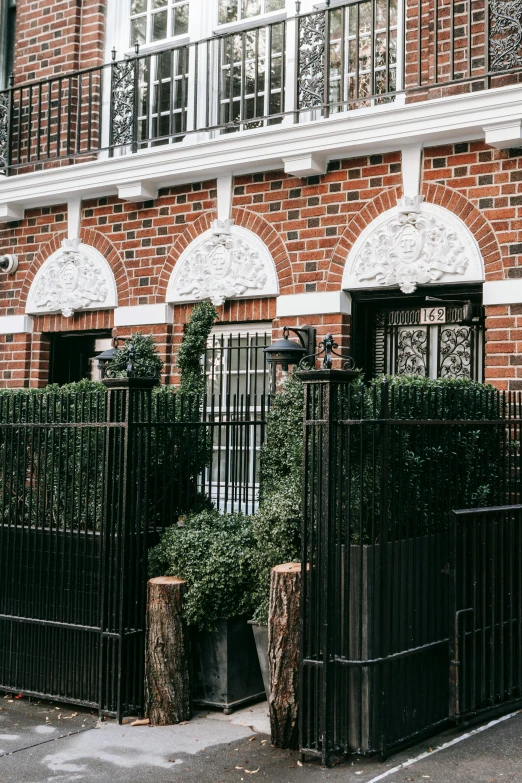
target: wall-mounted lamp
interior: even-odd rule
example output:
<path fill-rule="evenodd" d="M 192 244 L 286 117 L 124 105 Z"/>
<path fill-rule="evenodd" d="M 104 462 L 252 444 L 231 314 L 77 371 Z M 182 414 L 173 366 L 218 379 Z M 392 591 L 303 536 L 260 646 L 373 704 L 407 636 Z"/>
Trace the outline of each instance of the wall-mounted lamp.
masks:
<path fill-rule="evenodd" d="M 115 336 L 112 339 L 112 347 L 103 351 L 95 357 L 98 363 L 102 380 L 110 376 L 110 367 L 117 354 L 119 343 L 124 343 L 128 339 Z M 132 378 L 134 367 L 133 363 L 134 357 L 134 348 L 132 345 L 129 350 L 129 362 L 127 368 L 127 376 Z"/>
<path fill-rule="evenodd" d="M 277 340 L 269 346 L 264 349 L 266 356 L 267 362 L 273 366 L 280 365 L 284 371 L 288 371 L 289 365 L 299 365 L 305 356 L 315 354 L 316 332 L 314 327 L 296 328 L 284 327 L 283 332 L 283 337 Z M 295 333 L 299 340 L 299 344 L 294 340 L 289 339 L 290 332 Z"/>
<path fill-rule="evenodd" d="M 7 254 L 3 255 L 0 255 L 0 271 L 7 274 L 11 274 L 15 273 L 18 267 L 18 259 L 17 255 L 11 254 Z"/>

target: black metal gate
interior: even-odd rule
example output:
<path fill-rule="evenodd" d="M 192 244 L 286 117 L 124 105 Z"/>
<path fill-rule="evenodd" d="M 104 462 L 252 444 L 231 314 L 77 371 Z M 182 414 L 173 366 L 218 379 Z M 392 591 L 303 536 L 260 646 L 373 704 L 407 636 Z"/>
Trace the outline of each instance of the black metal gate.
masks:
<path fill-rule="evenodd" d="M 104 381 L 107 391 L 28 390 L 0 393 L 0 689 L 85 705 L 119 718 L 143 711 L 145 600 L 148 549 L 167 526 L 177 523 L 179 516 L 212 501 L 217 508 L 252 513 L 256 503 L 257 464 L 266 426 L 267 397 L 248 389 L 221 396 L 176 395 L 169 387 L 152 388 L 151 381 L 132 379 Z"/>
<path fill-rule="evenodd" d="M 497 708 L 518 704 L 522 698 L 522 505 L 454 511 L 450 543 L 450 643 L 451 661 L 450 714 L 451 718 L 464 718 Z"/>
<path fill-rule="evenodd" d="M 140 522 L 142 482 L 138 468 L 150 434 L 134 425 L 136 396 L 151 393 L 134 387 L 131 380 L 128 387 L 96 392 L 33 394 L 22 392 L 0 397 L 1 504 L 0 537 L 0 688 L 89 706 L 119 718 L 142 710 L 144 621 L 143 596 L 146 562 L 146 530 Z"/>
<path fill-rule="evenodd" d="M 457 654 L 461 679 L 456 678 L 460 713 L 508 703 L 519 695 L 521 658 L 520 617 L 522 553 L 518 512 L 507 512 L 485 532 L 468 566 L 469 536 L 455 549 L 457 560 L 449 561 L 453 509 L 518 503 L 521 496 L 521 449 L 522 399 L 518 393 L 504 393 L 487 386 L 420 388 L 413 383 L 350 384 L 342 371 L 317 371 L 305 374 L 302 622 L 303 626 L 300 731 L 302 753 L 317 756 L 327 765 L 337 756 L 380 752 L 382 756 L 443 726 L 450 717 L 450 561 L 460 585 L 455 597 L 460 620 Z M 476 577 L 485 583 L 485 592 L 476 605 L 477 594 L 470 591 Z M 462 624 L 467 608 L 475 606 L 475 620 Z M 485 643 L 490 644 L 488 655 L 477 653 Z M 481 676 L 491 684 L 476 685 Z M 468 517 L 459 515 L 460 529 Z"/>

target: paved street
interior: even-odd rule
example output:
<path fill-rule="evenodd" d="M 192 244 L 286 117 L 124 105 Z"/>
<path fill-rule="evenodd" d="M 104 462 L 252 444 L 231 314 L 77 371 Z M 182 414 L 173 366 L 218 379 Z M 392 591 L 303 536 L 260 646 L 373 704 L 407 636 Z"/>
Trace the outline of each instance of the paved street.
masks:
<path fill-rule="evenodd" d="M 353 759 L 326 771 L 315 763 L 298 764 L 298 754 L 272 749 L 267 734 L 266 704 L 257 705 L 227 717 L 218 712 L 200 713 L 189 723 L 173 727 L 153 728 L 142 726 L 119 725 L 113 721 L 99 722 L 96 713 L 46 702 L 8 697 L 0 698 L 0 782 L 5 783 L 71 783 L 78 780 L 87 783 L 140 783 L 147 780 L 156 783 L 307 783 L 318 781 L 376 783 L 381 780 L 387 783 L 522 783 L 522 713 L 493 724 L 453 729 L 425 743 L 391 758 L 384 765 L 375 759 Z M 439 751 L 438 746 L 460 739 L 467 731 L 471 736 Z M 415 760 L 426 751 L 428 757 Z"/>

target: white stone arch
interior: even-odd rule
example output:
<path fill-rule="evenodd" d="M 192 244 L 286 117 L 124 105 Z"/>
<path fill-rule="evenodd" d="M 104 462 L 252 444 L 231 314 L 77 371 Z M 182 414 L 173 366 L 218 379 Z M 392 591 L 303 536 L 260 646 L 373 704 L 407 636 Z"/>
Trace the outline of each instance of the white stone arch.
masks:
<path fill-rule="evenodd" d="M 191 243 L 180 256 L 173 270 L 168 283 L 166 301 L 170 303 L 193 302 L 208 298 L 216 305 L 221 305 L 226 299 L 235 299 L 274 296 L 279 295 L 279 285 L 276 267 L 269 250 L 262 240 L 250 230 L 234 225 L 232 220 L 217 220 L 212 222 L 212 227 Z"/>
<path fill-rule="evenodd" d="M 42 265 L 35 276 L 29 291 L 26 308 L 26 314 L 36 315 L 60 313 L 66 317 L 72 316 L 75 312 L 117 308 L 117 290 L 114 275 L 109 264 L 103 255 L 93 247 L 82 243 L 77 239 L 70 240 L 64 239 L 61 248 L 50 255 Z"/>
<path fill-rule="evenodd" d="M 343 275 L 342 286 L 344 290 L 374 289 L 399 287 L 404 293 L 412 293 L 418 285 L 438 285 L 446 283 L 483 282 L 485 278 L 483 258 L 476 239 L 461 219 L 443 207 L 422 201 L 422 196 L 414 199 L 402 199 L 398 206 L 383 213 L 376 218 L 363 230 L 351 249 L 347 259 Z"/>

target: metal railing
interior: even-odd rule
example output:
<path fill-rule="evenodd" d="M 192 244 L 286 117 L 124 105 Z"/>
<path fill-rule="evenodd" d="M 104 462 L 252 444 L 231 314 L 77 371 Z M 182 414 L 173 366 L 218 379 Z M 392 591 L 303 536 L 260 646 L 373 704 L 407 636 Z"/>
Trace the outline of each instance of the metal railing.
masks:
<path fill-rule="evenodd" d="M 163 144 L 189 142 L 192 135 L 210 138 L 237 131 L 251 131 L 284 122 L 289 124 L 316 120 L 353 109 L 388 103 L 402 92 L 412 101 L 495 87 L 519 81 L 522 70 L 522 46 L 518 32 L 521 22 L 517 5 L 489 0 L 361 0 L 234 33 L 229 33 L 152 53 L 139 53 L 126 59 L 28 84 L 14 85 L 0 94 L 0 171 L 10 174 L 48 165 L 91 159 L 101 154 L 120 155 Z"/>
<path fill-rule="evenodd" d="M 307 380 L 305 387 L 303 530 L 301 752 L 320 757 L 325 765 L 343 754 L 380 752 L 382 756 L 428 732 L 436 732 L 450 717 L 450 691 L 456 672 L 450 668 L 450 630 L 455 626 L 455 612 L 472 604 L 473 568 L 489 598 L 497 590 L 495 623 L 500 622 L 502 601 L 508 601 L 509 588 L 518 589 L 521 568 L 510 572 L 514 560 L 521 561 L 520 511 L 506 512 L 494 531 L 491 519 L 450 560 L 450 540 L 454 524 L 453 510 L 520 503 L 522 484 L 522 397 L 517 393 L 503 393 L 486 386 L 424 388 L 412 378 L 405 387 L 385 381 L 366 388 L 335 377 L 327 379 L 319 377 Z M 521 672 L 510 674 L 520 639 L 519 600 L 504 608 L 505 630 L 497 629 L 495 655 L 480 660 L 487 668 L 473 670 L 474 651 L 485 641 L 485 624 L 493 616 L 477 604 L 477 620 L 460 626 L 459 635 L 466 633 L 467 678 L 476 675 L 473 686 L 459 682 L 462 715 L 476 708 L 502 707 L 520 696 Z M 454 564 L 464 582 L 452 599 L 457 609 L 450 607 L 450 577 Z M 459 512 L 457 524 L 470 528 L 474 521 Z M 465 556 L 475 540 L 472 560 Z M 487 565 L 478 552 L 487 552 Z M 475 642 L 469 635 L 476 628 Z"/>
<path fill-rule="evenodd" d="M 257 504 L 257 464 L 265 430 L 266 400 L 252 393 L 228 394 L 225 399 L 178 395 L 166 386 L 153 390 L 145 380 L 107 381 L 108 391 L 81 392 L 59 391 L 24 391 L 0 394 L 0 689 L 86 705 L 118 718 L 143 710 L 145 595 L 148 547 L 156 543 L 161 532 L 189 511 L 214 506 L 223 510 L 253 513 Z"/>

